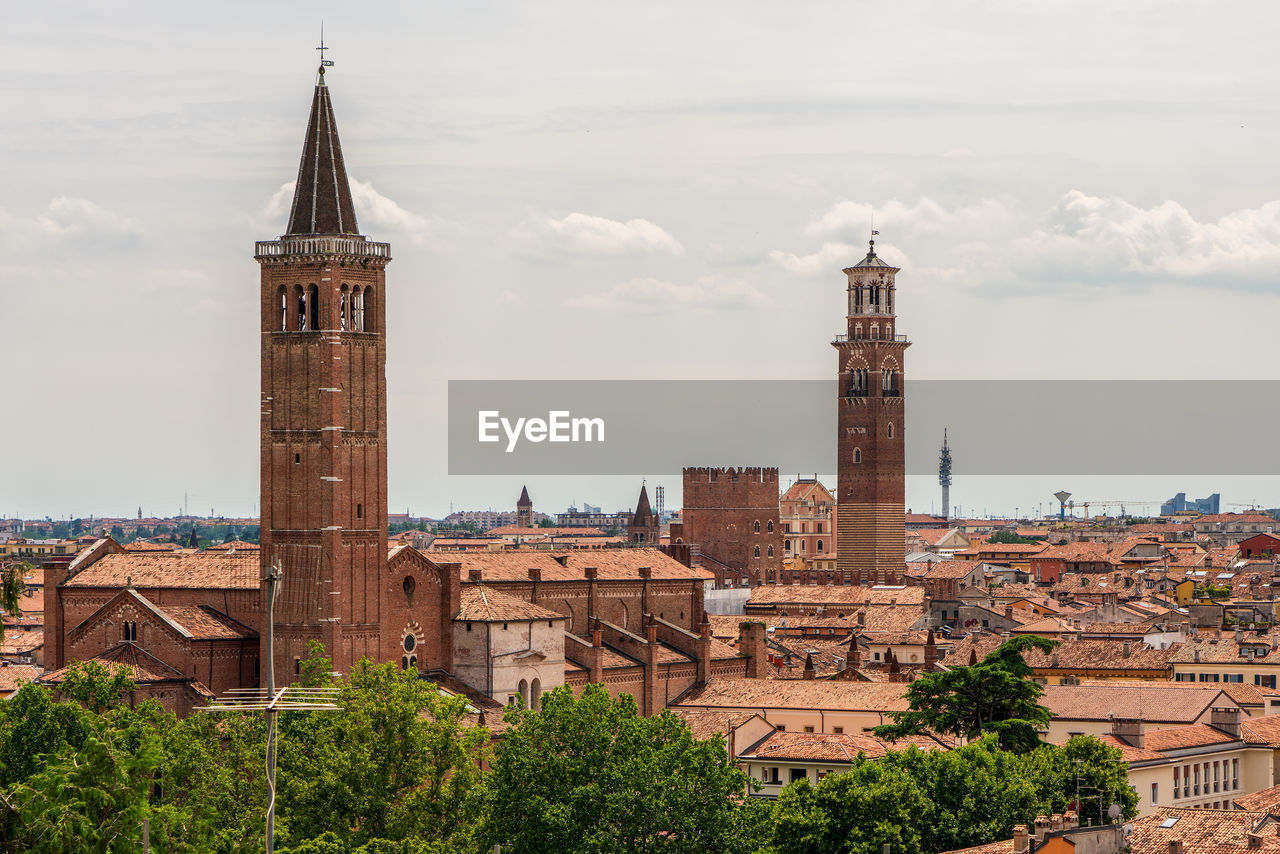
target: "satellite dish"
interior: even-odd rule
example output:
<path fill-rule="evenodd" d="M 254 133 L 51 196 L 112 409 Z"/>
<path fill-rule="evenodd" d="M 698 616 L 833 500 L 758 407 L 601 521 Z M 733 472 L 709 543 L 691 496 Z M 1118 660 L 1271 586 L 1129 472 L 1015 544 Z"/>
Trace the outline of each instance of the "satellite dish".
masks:
<path fill-rule="evenodd" d="M 1108 817 L 1114 820 L 1120 817 L 1121 813 L 1121 809 L 1119 805 L 1113 804 L 1108 807 L 1107 813 Z"/>

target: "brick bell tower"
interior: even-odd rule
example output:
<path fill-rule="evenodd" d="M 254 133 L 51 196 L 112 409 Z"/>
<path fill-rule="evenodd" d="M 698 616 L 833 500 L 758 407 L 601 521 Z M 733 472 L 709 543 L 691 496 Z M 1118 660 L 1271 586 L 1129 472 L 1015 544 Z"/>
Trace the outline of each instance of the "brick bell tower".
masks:
<path fill-rule="evenodd" d="M 310 639 L 322 640 L 336 672 L 346 674 L 364 656 L 380 661 L 379 585 L 387 571 L 387 469 L 385 305 L 385 268 L 390 259 L 390 245 L 367 240 L 359 233 L 323 64 L 315 88 L 287 231 L 280 239 L 256 243 L 255 257 L 261 268 L 261 410 L 260 465 L 261 549 L 263 573 L 278 560 L 284 575 L 275 610 L 275 674 L 281 684 L 293 680 Z"/>
<path fill-rule="evenodd" d="M 837 569 L 854 583 L 899 583 L 905 570 L 905 475 L 903 375 L 907 336 L 896 334 L 895 277 L 900 270 L 877 258 L 872 238 L 866 258 L 844 270 L 848 280 L 847 332 L 832 342 L 838 353 L 838 469 L 836 534 Z"/>

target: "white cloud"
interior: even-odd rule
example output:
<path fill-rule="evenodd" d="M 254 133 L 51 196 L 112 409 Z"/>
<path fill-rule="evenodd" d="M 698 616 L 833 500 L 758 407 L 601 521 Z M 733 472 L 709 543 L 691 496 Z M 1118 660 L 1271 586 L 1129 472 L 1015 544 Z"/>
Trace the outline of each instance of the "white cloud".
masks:
<path fill-rule="evenodd" d="M 362 232 L 378 240 L 379 233 L 406 238 L 415 245 L 437 244 L 445 229 L 441 220 L 417 215 L 381 193 L 371 183 L 349 178 L 349 184 L 356 213 Z M 295 188 L 295 181 L 284 182 L 260 210 L 255 223 L 261 227 L 276 228 L 286 227 Z"/>
<path fill-rule="evenodd" d="M 548 254 L 554 252 L 588 255 L 665 254 L 680 256 L 684 253 L 683 246 L 671 234 L 649 220 L 633 219 L 623 222 L 575 212 L 560 219 L 540 215 L 530 216 L 513 230 L 512 237 L 524 248 L 538 254 Z"/>
<path fill-rule="evenodd" d="M 437 222 L 407 210 L 390 198 L 380 193 L 369 183 L 352 178 L 350 184 L 358 220 L 373 228 L 362 227 L 368 232 L 385 230 L 405 236 L 415 245 L 424 245 L 434 240 L 438 233 Z"/>
<path fill-rule="evenodd" d="M 569 306 L 582 308 L 635 311 L 652 314 L 692 309 L 734 310 L 757 308 L 768 304 L 768 298 L 756 288 L 744 282 L 733 280 L 725 280 L 712 276 L 704 276 L 689 284 L 680 284 L 652 278 L 636 278 L 620 284 L 606 291 L 572 298 L 565 302 Z"/>
<path fill-rule="evenodd" d="M 862 257 L 862 250 L 848 243 L 838 242 L 826 242 L 815 252 L 801 256 L 775 249 L 769 253 L 769 260 L 794 274 L 807 276 L 824 274 L 840 270 Z"/>
<path fill-rule="evenodd" d="M 143 229 L 136 220 L 86 199 L 62 196 L 53 198 L 44 209 L 33 217 L 16 216 L 0 210 L 0 241 L 15 249 L 56 243 L 73 249 L 97 251 L 128 248 L 135 244 Z"/>
<path fill-rule="evenodd" d="M 1228 213 L 1213 221 L 1199 221 L 1184 205 L 1171 200 L 1143 208 L 1117 196 L 1094 196 L 1072 189 L 1038 212 L 1005 199 L 990 198 L 959 206 L 948 206 L 926 197 L 909 204 L 894 200 L 874 207 L 876 225 L 886 233 L 877 239 L 876 252 L 886 260 L 938 285 L 966 287 L 997 287 L 1024 293 L 1074 285 L 1123 286 L 1155 283 L 1202 281 L 1221 288 L 1255 288 L 1275 281 L 1280 263 L 1280 200 Z M 773 249 L 767 259 L 797 276 L 827 275 L 861 257 L 866 248 L 846 242 L 825 241 L 818 250 L 804 255 Z M 831 207 L 807 226 L 806 232 L 820 236 L 849 234 L 868 227 L 873 205 L 845 200 Z M 915 265 L 896 246 L 910 246 Z"/>
<path fill-rule="evenodd" d="M 987 198 L 968 205 L 948 207 L 931 198 L 923 197 L 910 204 L 894 199 L 880 205 L 841 200 L 806 228 L 809 233 L 823 236 L 838 235 L 847 237 L 868 235 L 873 224 L 886 235 L 931 235 L 945 232 L 957 237 L 972 237 L 975 232 L 987 233 L 1008 223 L 1015 212 L 1011 203 L 1006 200 Z"/>
<path fill-rule="evenodd" d="M 1117 197 L 1095 197 L 1074 189 L 1060 198 L 1045 214 L 1037 228 L 1011 246 L 1018 273 L 1039 278 L 1099 282 L 1118 279 L 1167 280 L 1211 278 L 1226 288 L 1241 280 L 1274 279 L 1280 259 L 1280 201 L 1268 202 L 1259 207 L 1231 212 L 1214 221 L 1198 221 L 1184 206 L 1172 200 L 1144 209 Z"/>

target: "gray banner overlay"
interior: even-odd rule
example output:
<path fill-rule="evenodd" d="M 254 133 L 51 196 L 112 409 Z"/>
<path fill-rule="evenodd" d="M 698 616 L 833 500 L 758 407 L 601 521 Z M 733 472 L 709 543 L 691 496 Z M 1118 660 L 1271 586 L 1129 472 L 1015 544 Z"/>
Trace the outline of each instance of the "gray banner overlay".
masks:
<path fill-rule="evenodd" d="M 833 381 L 449 381 L 449 474 L 454 475 L 678 475 L 685 466 L 777 466 L 782 472 L 824 473 L 835 472 L 837 384 Z M 1272 443 L 1280 417 L 1280 381 L 917 381 L 905 382 L 907 474 L 936 474 L 944 426 L 949 434 L 956 475 L 1280 475 L 1280 458 Z"/>

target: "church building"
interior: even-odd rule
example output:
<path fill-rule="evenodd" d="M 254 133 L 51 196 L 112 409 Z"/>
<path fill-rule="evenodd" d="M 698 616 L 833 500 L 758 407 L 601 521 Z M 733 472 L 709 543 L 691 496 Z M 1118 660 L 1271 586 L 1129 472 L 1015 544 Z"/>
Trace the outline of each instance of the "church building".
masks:
<path fill-rule="evenodd" d="M 536 705 L 542 691 L 564 684 L 603 682 L 615 693 L 632 693 L 645 713 L 655 713 L 678 694 L 713 675 L 746 675 L 749 659 L 711 637 L 702 594 L 713 574 L 675 561 L 656 547 L 658 524 L 642 488 L 635 547 L 583 552 L 513 550 L 475 555 L 420 551 L 404 543 L 388 549 L 386 346 L 390 244 L 369 239 L 358 226 L 330 93 L 322 66 L 314 90 L 289 220 L 283 236 L 255 244 L 260 269 L 260 547 L 162 552 L 131 550 L 106 536 L 47 578 L 48 684 L 58 685 L 69 662 L 92 659 L 129 669 L 139 687 L 135 699 L 154 697 L 179 714 L 228 689 L 258 686 L 270 664 L 280 684 L 295 677 L 312 641 L 322 642 L 337 675 L 348 675 L 359 661 L 393 662 L 481 700 Z M 264 577 L 275 567 L 283 574 L 273 616 L 266 613 Z M 523 489 L 518 508 L 521 524 L 532 525 L 532 501 Z M 264 661 L 267 619 L 272 620 L 275 662 Z"/>

